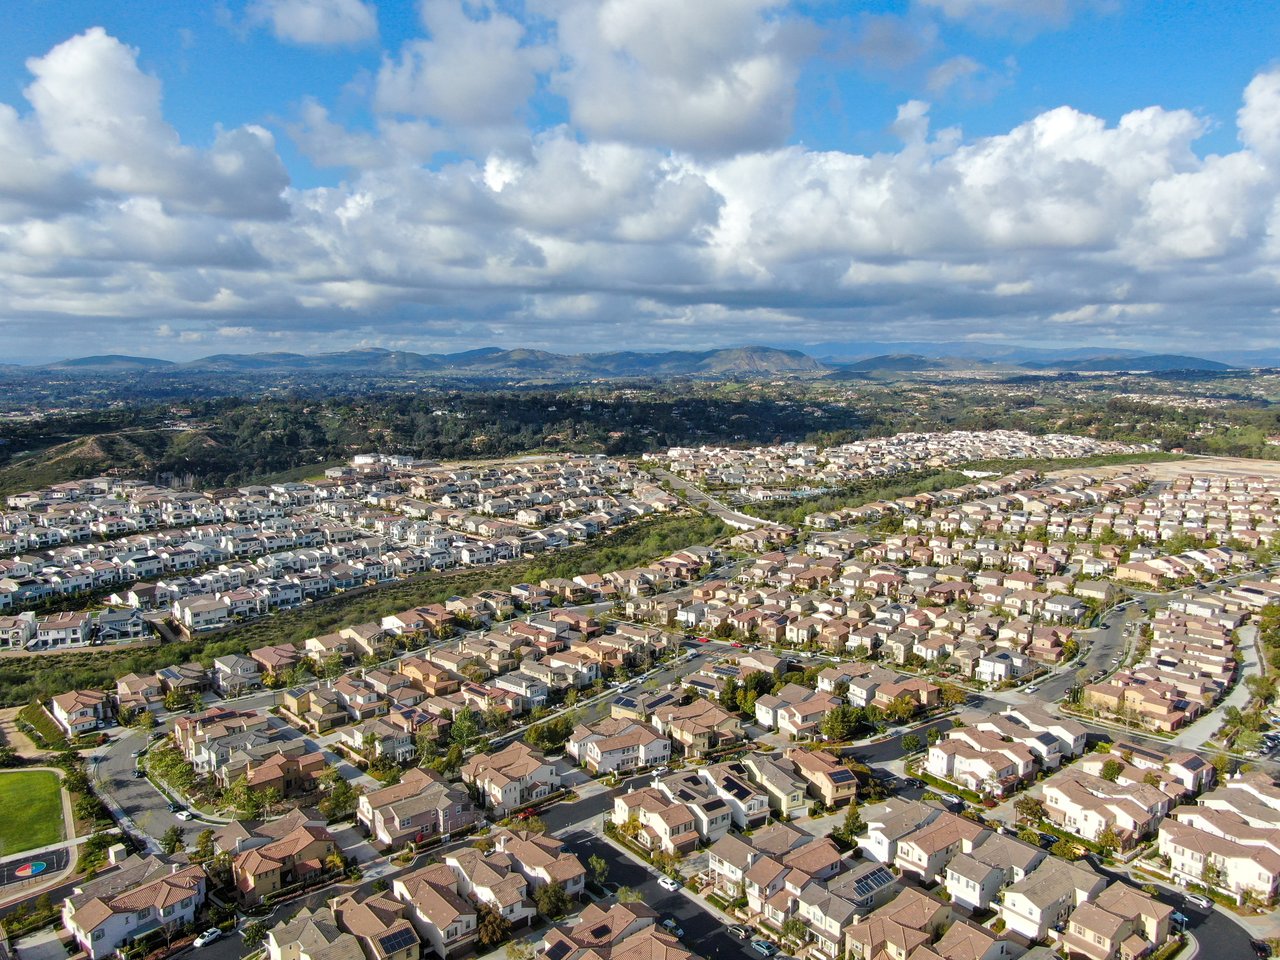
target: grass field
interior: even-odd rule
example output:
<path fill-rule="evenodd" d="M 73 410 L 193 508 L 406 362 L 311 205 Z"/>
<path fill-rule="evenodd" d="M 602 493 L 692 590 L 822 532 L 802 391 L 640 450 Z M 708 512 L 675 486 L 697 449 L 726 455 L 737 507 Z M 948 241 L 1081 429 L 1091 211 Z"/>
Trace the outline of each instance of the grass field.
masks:
<path fill-rule="evenodd" d="M 56 774 L 46 771 L 12 771 L 0 773 L 0 855 L 6 856 L 55 843 L 65 838 L 60 793 L 60 781 Z"/>

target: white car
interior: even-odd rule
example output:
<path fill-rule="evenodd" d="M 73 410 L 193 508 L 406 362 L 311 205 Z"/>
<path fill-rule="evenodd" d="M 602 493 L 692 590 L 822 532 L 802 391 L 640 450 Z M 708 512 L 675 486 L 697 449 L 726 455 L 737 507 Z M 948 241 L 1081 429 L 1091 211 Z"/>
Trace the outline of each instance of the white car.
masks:
<path fill-rule="evenodd" d="M 1185 902 L 1203 910 L 1211 910 L 1213 906 L 1212 900 L 1204 896 L 1196 894 L 1189 894 L 1184 897 Z"/>
<path fill-rule="evenodd" d="M 190 811 L 183 809 L 175 812 L 174 816 L 178 819 L 184 821 L 190 821 L 194 818 Z"/>
<path fill-rule="evenodd" d="M 673 892 L 677 891 L 681 889 L 681 884 L 673 878 L 667 876 L 663 876 L 658 880 L 659 886 L 666 890 Z"/>
<path fill-rule="evenodd" d="M 221 929 L 216 928 L 210 928 L 197 936 L 192 945 L 198 948 L 203 947 L 219 939 L 222 935 Z"/>

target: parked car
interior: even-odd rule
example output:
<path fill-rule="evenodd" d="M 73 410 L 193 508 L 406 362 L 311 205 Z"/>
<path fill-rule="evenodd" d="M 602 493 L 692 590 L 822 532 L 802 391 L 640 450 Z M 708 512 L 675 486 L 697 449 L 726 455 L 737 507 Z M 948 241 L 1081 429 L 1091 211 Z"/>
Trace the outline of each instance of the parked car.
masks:
<path fill-rule="evenodd" d="M 653 774 L 664 774 L 670 772 L 670 767 L 666 765 L 661 765 L 653 769 Z"/>
<path fill-rule="evenodd" d="M 1196 894 L 1187 894 L 1184 899 L 1186 903 L 1203 910 L 1211 910 L 1213 905 L 1211 900 L 1204 896 Z"/>
<path fill-rule="evenodd" d="M 661 926 L 669 933 L 677 937 L 684 937 L 684 930 L 677 924 L 675 920 L 671 918 L 663 919 Z"/>
<path fill-rule="evenodd" d="M 750 949 L 765 958 L 773 958 L 778 952 L 778 948 L 773 944 L 765 940 L 758 939 L 750 941 Z"/>
<path fill-rule="evenodd" d="M 146 751 L 146 747 L 142 747 L 132 752 L 132 757 L 136 759 L 141 757 L 145 755 Z"/>
<path fill-rule="evenodd" d="M 739 939 L 745 940 L 751 937 L 751 932 L 748 927 L 738 924 L 733 924 L 726 928 L 727 932 Z"/>
<path fill-rule="evenodd" d="M 660 887 L 666 890 L 673 892 L 677 891 L 681 889 L 681 884 L 676 880 L 667 876 L 662 876 L 658 881 Z"/>
<path fill-rule="evenodd" d="M 1272 956 L 1272 952 L 1269 944 L 1264 941 L 1255 939 L 1251 939 L 1250 944 L 1257 956 L 1263 960 Z"/>
<path fill-rule="evenodd" d="M 189 821 L 193 819 L 193 816 L 189 810 L 182 809 L 175 812 L 175 817 L 180 820 L 184 821 Z"/>
<path fill-rule="evenodd" d="M 221 930 L 215 927 L 208 929 L 195 938 L 193 946 L 198 948 L 203 947 L 218 940 L 222 935 Z"/>
<path fill-rule="evenodd" d="M 168 805 L 168 810 L 172 813 L 176 813 L 183 809 L 180 804 L 171 801 Z"/>
<path fill-rule="evenodd" d="M 133 772 L 133 779 L 139 779 L 144 778 L 146 774 L 144 770 L 140 768 L 135 768 Z"/>

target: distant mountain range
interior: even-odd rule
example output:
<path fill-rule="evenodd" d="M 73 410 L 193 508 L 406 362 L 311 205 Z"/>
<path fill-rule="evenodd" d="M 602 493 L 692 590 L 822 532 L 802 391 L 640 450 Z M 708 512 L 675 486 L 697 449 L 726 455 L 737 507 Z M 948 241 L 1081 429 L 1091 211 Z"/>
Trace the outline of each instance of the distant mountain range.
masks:
<path fill-rule="evenodd" d="M 1075 360 L 1062 360 L 1055 362 L 1025 362 L 1021 366 L 1031 369 L 1051 369 L 1061 371 L 1100 372 L 1118 372 L 1131 371 L 1154 372 L 1187 371 L 1215 371 L 1232 369 L 1231 365 L 1223 362 L 1188 356 L 1162 354 L 1153 355 L 1094 357 Z"/>
<path fill-rule="evenodd" d="M 698 378 L 797 376 L 857 380 L 874 373 L 904 373 L 982 368 L 996 371 L 1121 372 L 1223 371 L 1233 368 L 1227 361 L 1190 356 L 1083 348 L 1053 349 L 963 342 L 929 344 L 916 342 L 894 343 L 817 343 L 807 352 L 764 345 L 700 351 L 624 352 L 565 355 L 540 350 L 485 348 L 450 354 L 427 354 L 371 348 L 310 355 L 294 353 L 218 354 L 186 362 L 120 355 L 89 356 L 36 366 L 0 364 L 0 377 L 68 375 L 108 377 L 150 375 L 165 378 L 199 374 L 234 376 L 361 376 L 569 381 L 596 379 L 693 377 Z M 870 348 L 896 348 L 865 353 Z"/>
<path fill-rule="evenodd" d="M 9 374 L 63 373 L 81 375 L 213 373 L 251 375 L 261 373 L 290 374 L 352 374 L 470 376 L 475 377 L 560 379 L 691 376 L 696 377 L 806 375 L 823 374 L 829 367 L 798 351 L 756 346 L 701 351 L 633 352 L 563 355 L 538 350 L 486 348 L 451 354 L 422 354 L 371 348 L 313 355 L 289 353 L 219 354 L 183 363 L 150 358 L 113 355 L 87 357 L 36 366 L 7 368 Z"/>
<path fill-rule="evenodd" d="M 1140 358 L 1148 361 L 1161 355 L 1145 351 L 1093 346 L 1075 347 L 1042 347 L 981 341 L 828 341 L 799 345 L 810 355 L 826 363 L 842 366 L 890 357 L 915 356 L 932 360 L 970 360 L 982 364 L 999 364 L 1012 366 L 1035 365 L 1045 369 L 1069 369 L 1070 361 L 1109 362 L 1124 358 L 1131 362 Z M 1192 361 L 1192 366 L 1178 369 L 1217 369 L 1205 365 L 1206 360 L 1239 367 L 1280 366 L 1280 347 L 1272 350 L 1212 351 L 1193 357 L 1182 357 L 1182 362 Z M 1150 366 L 1135 365 L 1113 369 L 1158 369 Z M 1100 370 L 1113 368 L 1089 366 L 1076 369 Z"/>

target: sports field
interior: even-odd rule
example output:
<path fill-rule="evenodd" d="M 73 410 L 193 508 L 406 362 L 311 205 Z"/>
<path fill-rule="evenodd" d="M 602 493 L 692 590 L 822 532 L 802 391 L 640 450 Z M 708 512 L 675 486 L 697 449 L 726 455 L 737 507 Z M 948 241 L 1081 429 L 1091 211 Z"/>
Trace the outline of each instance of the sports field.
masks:
<path fill-rule="evenodd" d="M 7 771 L 0 773 L 0 856 L 9 856 L 27 850 L 52 844 L 64 839 L 64 826 L 60 794 L 61 790 L 58 775 L 48 771 Z"/>

